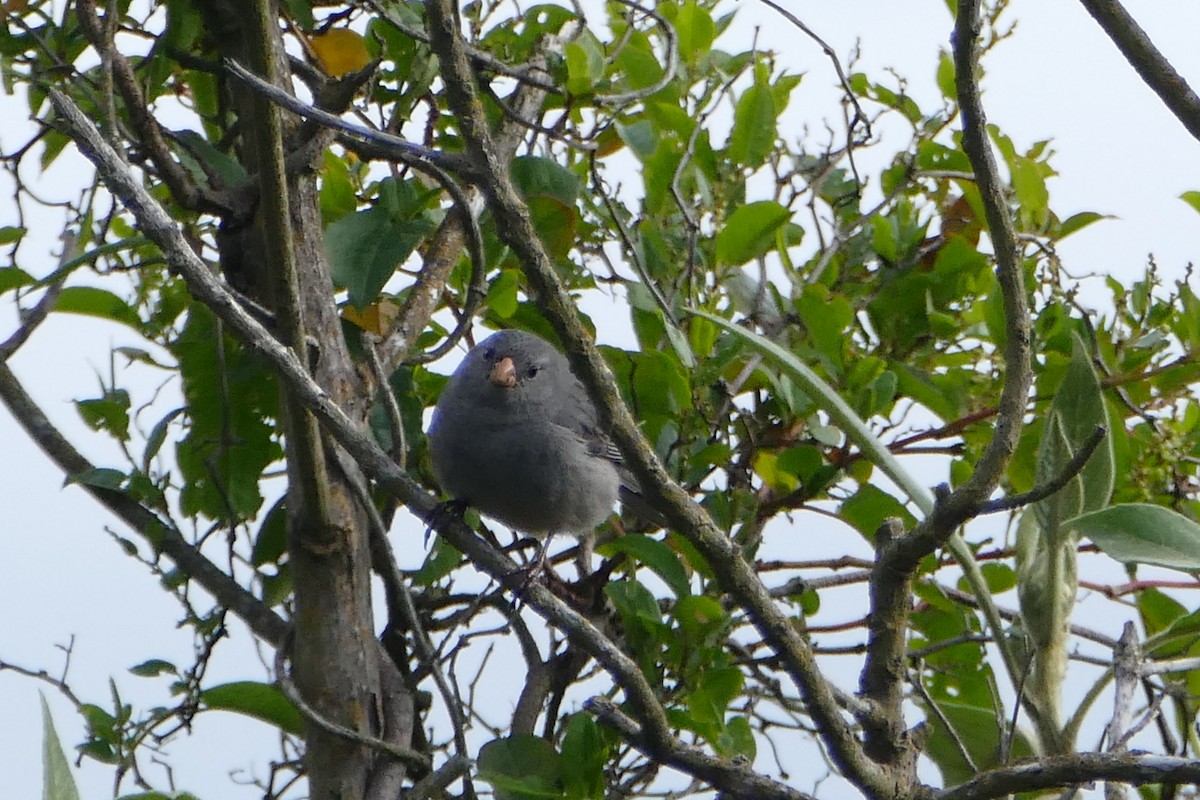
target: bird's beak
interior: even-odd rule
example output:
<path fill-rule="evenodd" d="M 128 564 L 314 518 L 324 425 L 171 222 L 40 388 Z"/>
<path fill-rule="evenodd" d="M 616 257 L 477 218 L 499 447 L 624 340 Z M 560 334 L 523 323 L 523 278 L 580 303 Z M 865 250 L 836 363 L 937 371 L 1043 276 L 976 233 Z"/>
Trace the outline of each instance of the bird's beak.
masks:
<path fill-rule="evenodd" d="M 493 366 L 489 374 L 489 380 L 496 385 L 505 388 L 511 388 L 515 386 L 516 382 L 516 372 L 514 363 L 511 357 L 504 357 L 497 361 Z"/>

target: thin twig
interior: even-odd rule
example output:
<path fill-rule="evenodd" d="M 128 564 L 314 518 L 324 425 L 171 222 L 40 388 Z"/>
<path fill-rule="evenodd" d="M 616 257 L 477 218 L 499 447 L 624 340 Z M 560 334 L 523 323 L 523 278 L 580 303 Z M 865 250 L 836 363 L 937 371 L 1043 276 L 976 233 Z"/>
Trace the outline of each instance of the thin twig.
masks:
<path fill-rule="evenodd" d="M 980 515 L 1002 512 L 1025 507 L 1050 497 L 1066 487 L 1083 469 L 1107 434 L 1105 426 L 1096 426 L 1092 433 L 1070 460 L 1053 479 L 1026 492 L 991 500 L 981 505 L 979 511 Z"/>

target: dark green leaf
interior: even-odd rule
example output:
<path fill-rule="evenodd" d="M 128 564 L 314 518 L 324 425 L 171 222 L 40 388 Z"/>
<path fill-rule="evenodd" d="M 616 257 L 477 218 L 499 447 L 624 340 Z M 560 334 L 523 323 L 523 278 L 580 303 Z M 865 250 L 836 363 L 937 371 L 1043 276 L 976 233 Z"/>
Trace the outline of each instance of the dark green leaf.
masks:
<path fill-rule="evenodd" d="M 600 549 L 604 555 L 626 553 L 655 572 L 670 587 L 677 597 L 684 597 L 690 594 L 689 581 L 676 553 L 664 543 L 641 534 L 630 534 L 616 539 Z"/>
<path fill-rule="evenodd" d="M 93 467 L 71 475 L 67 476 L 64 485 L 77 484 L 112 490 L 120 490 L 124 484 L 127 477 L 126 473 L 119 470 L 108 468 L 97 468 Z"/>
<path fill-rule="evenodd" d="M 746 717 L 738 715 L 730 718 L 713 744 L 718 753 L 728 758 L 743 757 L 752 763 L 756 756 L 757 750 L 756 742 L 749 722 Z"/>
<path fill-rule="evenodd" d="M 31 285 L 37 282 L 35 279 L 27 273 L 20 269 L 15 267 L 0 267 L 0 293 L 6 292 L 13 289 Z"/>
<path fill-rule="evenodd" d="M 432 223 L 424 218 L 396 219 L 382 205 L 342 217 L 327 228 L 325 246 L 329 257 L 332 276 L 336 284 L 347 289 L 351 304 L 361 309 L 377 300 L 383 287 L 399 267 L 412 253 L 417 245 L 432 228 Z"/>
<path fill-rule="evenodd" d="M 26 232 L 26 228 L 15 226 L 0 226 L 0 245 L 5 245 L 14 243 L 20 241 L 24 236 Z"/>
<path fill-rule="evenodd" d="M 123 300 L 107 290 L 86 286 L 66 287 L 58 297 L 54 307 L 54 311 L 73 313 L 106 319 L 139 329 L 141 324 L 136 312 Z"/>
<path fill-rule="evenodd" d="M 570 717 L 562 743 L 561 767 L 565 796 L 571 800 L 602 800 L 605 795 L 604 767 L 609 755 L 609 749 L 595 722 L 589 714 L 577 713 Z"/>
<path fill-rule="evenodd" d="M 170 662 L 160 659 L 151 659 L 130 668 L 131 673 L 140 677 L 156 677 L 164 673 L 178 675 L 177 667 Z"/>
<path fill-rule="evenodd" d="M 299 713 L 278 687 L 271 684 L 249 681 L 227 683 L 201 691 L 200 700 L 207 709 L 232 711 L 266 722 L 285 732 L 295 735 L 303 735 L 304 723 Z"/>
<path fill-rule="evenodd" d="M 563 797 L 560 775 L 560 756 L 551 743 L 542 738 L 530 735 L 517 735 L 488 742 L 480 750 L 478 761 L 479 777 L 494 788 L 497 800 L 532 800 Z"/>

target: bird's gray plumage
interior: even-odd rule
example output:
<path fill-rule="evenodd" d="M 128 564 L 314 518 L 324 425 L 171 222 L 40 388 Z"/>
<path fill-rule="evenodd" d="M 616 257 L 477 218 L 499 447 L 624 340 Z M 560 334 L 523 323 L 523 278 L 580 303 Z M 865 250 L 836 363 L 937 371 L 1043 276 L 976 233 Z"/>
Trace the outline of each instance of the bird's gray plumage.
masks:
<path fill-rule="evenodd" d="M 566 358 L 546 341 L 528 332 L 509 330 L 492 335 L 471 350 L 450 379 L 437 403 L 429 432 L 434 471 L 447 494 L 520 531 L 537 537 L 564 532 L 579 534 L 591 531 L 609 516 L 618 499 L 632 500 L 638 485 L 620 463 L 620 456 L 600 427 L 595 408 L 582 385 L 571 372 Z"/>

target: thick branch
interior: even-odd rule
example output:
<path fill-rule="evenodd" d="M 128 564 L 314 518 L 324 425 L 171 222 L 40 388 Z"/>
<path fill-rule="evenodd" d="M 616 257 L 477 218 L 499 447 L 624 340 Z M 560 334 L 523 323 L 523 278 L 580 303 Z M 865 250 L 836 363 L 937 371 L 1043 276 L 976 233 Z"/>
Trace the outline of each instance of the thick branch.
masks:
<path fill-rule="evenodd" d="M 985 800 L 1039 790 L 1082 786 L 1097 781 L 1116 781 L 1136 785 L 1156 784 L 1167 782 L 1179 784 L 1200 782 L 1200 761 L 1180 757 L 1127 753 L 1081 753 L 1065 756 L 1049 757 L 1011 767 L 988 771 L 968 782 L 933 795 L 936 800 Z"/>
<path fill-rule="evenodd" d="M 1157 48 L 1136 21 L 1117 0 L 1079 0 L 1110 38 L 1148 86 L 1152 89 L 1195 139 L 1200 140 L 1200 98 Z"/>
<path fill-rule="evenodd" d="M 869 626 L 867 652 L 861 678 L 861 693 L 878 708 L 878 716 L 863 719 L 868 754 L 878 762 L 899 764 L 909 754 L 903 710 L 904 685 L 907 675 L 907 629 L 912 600 L 912 573 L 891 571 L 889 559 L 880 558 L 871 573 Z M 882 555 L 890 543 L 903 534 L 903 527 L 897 518 L 889 518 L 876 531 L 876 548 Z"/>

